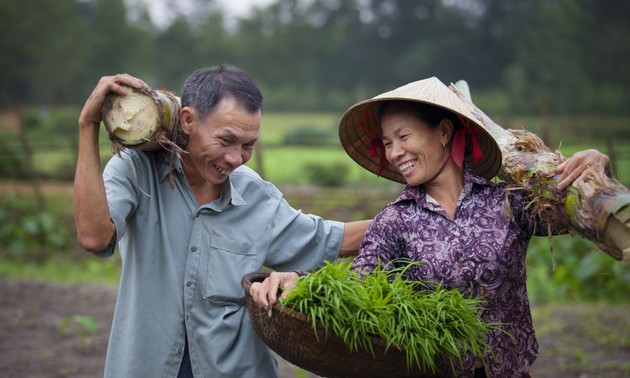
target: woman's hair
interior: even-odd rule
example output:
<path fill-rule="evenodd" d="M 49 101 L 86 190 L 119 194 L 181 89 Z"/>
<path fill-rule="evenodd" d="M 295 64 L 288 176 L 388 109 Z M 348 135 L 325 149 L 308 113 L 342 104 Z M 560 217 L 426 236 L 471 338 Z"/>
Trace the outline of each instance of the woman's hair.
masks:
<path fill-rule="evenodd" d="M 262 111 L 263 103 L 263 97 L 261 92 L 255 82 L 248 73 L 234 66 L 224 64 L 200 69 L 194 72 L 189 76 L 184 84 L 181 95 L 181 107 L 191 107 L 197 111 L 202 119 L 209 115 L 220 102 L 226 97 L 232 97 L 250 113 Z"/>
<path fill-rule="evenodd" d="M 442 119 L 449 119 L 454 125 L 453 135 L 463 126 L 457 116 L 452 112 L 434 105 L 414 101 L 396 100 L 387 100 L 382 103 L 377 113 L 379 124 L 386 111 L 394 109 L 397 110 L 408 110 L 414 113 L 418 118 L 427 123 L 430 128 L 436 128 Z"/>

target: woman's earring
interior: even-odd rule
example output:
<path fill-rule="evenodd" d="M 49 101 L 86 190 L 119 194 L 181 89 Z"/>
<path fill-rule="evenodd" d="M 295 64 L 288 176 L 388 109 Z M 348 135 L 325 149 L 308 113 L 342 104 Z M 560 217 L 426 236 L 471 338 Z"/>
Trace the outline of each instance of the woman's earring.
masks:
<path fill-rule="evenodd" d="M 445 147 L 446 143 L 442 141 L 442 145 L 444 149 Z"/>

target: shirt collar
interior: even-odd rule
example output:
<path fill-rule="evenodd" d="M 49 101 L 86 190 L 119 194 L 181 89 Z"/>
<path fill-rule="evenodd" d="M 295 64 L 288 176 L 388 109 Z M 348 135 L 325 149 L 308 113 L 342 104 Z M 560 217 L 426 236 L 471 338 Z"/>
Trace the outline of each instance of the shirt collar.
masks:
<path fill-rule="evenodd" d="M 235 206 L 243 206 L 247 205 L 247 203 L 240 192 L 234 184 L 232 179 L 232 175 L 229 175 L 225 182 L 223 183 L 219 197 L 215 200 L 205 206 L 215 211 L 219 212 L 223 211 L 229 207 L 230 205 Z"/>
<path fill-rule="evenodd" d="M 427 206 L 427 197 L 423 184 L 418 186 L 406 186 L 401 194 L 393 203 L 412 200 L 416 201 L 421 206 Z M 470 194 L 473 189 L 473 186 L 487 186 L 492 184 L 490 181 L 480 176 L 474 175 L 469 168 L 465 167 L 464 172 L 464 181 L 463 196 L 460 198 L 464 198 Z"/>
<path fill-rule="evenodd" d="M 177 155 L 173 156 L 171 164 L 169 166 L 168 157 L 164 153 L 160 158 L 159 179 L 161 183 L 168 178 L 170 172 L 173 172 L 173 177 L 180 173 L 183 173 L 182 168 L 182 163 L 181 158 Z M 158 156 L 156 153 L 155 157 L 157 158 Z"/>
<path fill-rule="evenodd" d="M 243 206 L 248 204 L 243 197 L 241 193 L 236 187 L 232 179 L 232 175 L 229 175 L 226 181 L 223 186 L 221 196 L 229 199 L 232 205 L 237 206 Z"/>
<path fill-rule="evenodd" d="M 230 174 L 222 186 L 220 195 L 218 199 L 212 202 L 210 207 L 218 211 L 224 210 L 230 203 L 234 206 L 243 206 L 247 204 L 242 195 L 234 185 Z M 173 159 L 171 166 L 165 161 L 162 162 L 160 167 L 159 174 L 160 182 L 167 180 L 170 172 L 173 172 L 173 177 L 179 174 L 183 174 L 182 165 L 182 161 L 180 157 L 176 155 Z"/>

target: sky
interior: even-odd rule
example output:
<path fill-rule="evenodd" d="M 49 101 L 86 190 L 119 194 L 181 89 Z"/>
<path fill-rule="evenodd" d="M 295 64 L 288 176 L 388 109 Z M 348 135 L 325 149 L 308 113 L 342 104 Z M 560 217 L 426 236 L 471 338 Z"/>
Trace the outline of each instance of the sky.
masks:
<path fill-rule="evenodd" d="M 242 17 L 247 17 L 254 6 L 258 6 L 265 7 L 276 0 L 216 0 L 224 10 L 229 23 L 229 18 Z M 154 22 L 159 26 L 169 22 L 168 11 L 168 0 L 127 0 L 128 2 L 133 3 L 139 1 L 144 2 L 148 7 Z M 186 9 L 189 2 L 183 0 L 178 2 L 183 9 Z"/>
<path fill-rule="evenodd" d="M 249 10 L 254 6 L 265 6 L 271 3 L 274 0 L 219 0 L 219 4 L 220 2 L 226 10 L 229 15 L 234 16 L 244 17 L 248 15 Z"/>

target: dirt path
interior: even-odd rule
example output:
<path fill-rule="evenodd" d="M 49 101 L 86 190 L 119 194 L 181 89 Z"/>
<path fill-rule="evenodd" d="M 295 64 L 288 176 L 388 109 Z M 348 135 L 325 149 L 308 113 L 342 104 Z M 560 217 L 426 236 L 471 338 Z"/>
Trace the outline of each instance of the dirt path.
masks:
<path fill-rule="evenodd" d="M 78 377 L 93 378 L 102 376 L 104 358 L 116 293 L 114 288 L 94 285 L 68 286 L 59 284 L 8 280 L 0 279 L 0 376 L 10 378 Z M 534 312 L 539 337 L 541 354 L 533 370 L 535 377 L 621 378 L 630 376 L 630 306 L 565 305 L 536 308 Z M 283 378 L 316 377 L 281 360 L 280 365 Z"/>
<path fill-rule="evenodd" d="M 0 279 L 0 376 L 4 378 L 51 378 L 55 377 L 90 378 L 102 377 L 108 337 L 115 303 L 116 289 L 111 287 L 91 285 L 69 286 L 60 284 Z M 299 378 L 316 377 L 284 361 L 280 361 L 282 378 Z"/>

